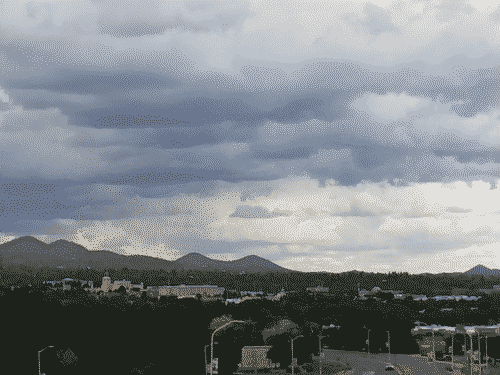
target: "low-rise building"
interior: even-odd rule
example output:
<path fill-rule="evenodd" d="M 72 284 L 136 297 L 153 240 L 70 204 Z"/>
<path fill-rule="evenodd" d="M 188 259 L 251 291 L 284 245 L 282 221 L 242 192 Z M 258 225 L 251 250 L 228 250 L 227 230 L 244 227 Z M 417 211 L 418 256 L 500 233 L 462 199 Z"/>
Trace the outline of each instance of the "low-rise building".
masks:
<path fill-rule="evenodd" d="M 316 287 L 309 287 L 305 290 L 310 293 L 328 293 L 329 289 L 328 287 L 318 286 Z"/>
<path fill-rule="evenodd" d="M 109 276 L 108 272 L 105 272 L 105 273 L 102 279 L 101 290 L 105 292 L 107 292 L 111 289 L 112 285 L 111 283 L 111 279 Z"/>
<path fill-rule="evenodd" d="M 413 300 L 416 301 L 425 301 L 429 298 L 425 295 L 412 295 Z"/>
<path fill-rule="evenodd" d="M 238 369 L 237 373 L 241 373 L 242 374 L 250 372 L 251 373 L 258 371 L 267 370 L 275 368 L 279 368 L 279 363 L 272 363 L 271 359 L 267 358 L 267 353 L 273 346 L 246 346 L 242 348 L 242 358 L 241 363 L 238 364 Z"/>
<path fill-rule="evenodd" d="M 140 284 L 133 284 L 131 285 L 131 289 L 136 289 L 140 290 L 144 289 L 142 281 Z"/>
<path fill-rule="evenodd" d="M 122 286 L 128 291 L 131 287 L 131 282 L 124 279 L 121 281 L 114 281 L 112 285 L 111 290 L 117 290 Z"/>
<path fill-rule="evenodd" d="M 263 292 L 244 291 L 241 291 L 240 294 L 242 296 L 253 296 L 251 297 L 262 296 L 263 294 Z"/>
<path fill-rule="evenodd" d="M 193 296 L 200 294 L 203 296 L 218 296 L 223 294 L 225 289 L 223 287 L 219 287 L 215 285 L 195 286 L 197 285 L 181 285 L 179 286 L 162 286 L 158 287 L 160 297 L 161 296 L 165 296 L 174 295 L 178 297 Z"/>

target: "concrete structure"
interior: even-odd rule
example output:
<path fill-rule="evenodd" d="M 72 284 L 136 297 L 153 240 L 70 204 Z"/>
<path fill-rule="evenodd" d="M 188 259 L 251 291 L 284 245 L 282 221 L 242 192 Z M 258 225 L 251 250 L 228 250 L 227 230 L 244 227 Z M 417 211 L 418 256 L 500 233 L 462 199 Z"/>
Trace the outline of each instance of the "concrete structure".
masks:
<path fill-rule="evenodd" d="M 44 284 L 50 284 L 54 287 L 56 284 L 61 283 L 63 288 L 64 289 L 69 290 L 71 289 L 71 285 L 69 283 L 73 281 L 79 281 L 81 285 L 82 286 L 86 284 L 88 284 L 92 289 L 93 285 L 93 281 L 79 280 L 74 280 L 70 278 L 66 278 L 60 281 L 43 281 Z"/>
<path fill-rule="evenodd" d="M 124 279 L 121 281 L 114 281 L 112 285 L 111 290 L 117 290 L 122 286 L 124 286 L 127 291 L 130 290 L 131 286 L 131 282 Z"/>
<path fill-rule="evenodd" d="M 109 276 L 108 272 L 105 272 L 105 274 L 102 280 L 101 290 L 106 292 L 110 290 L 112 286 L 111 283 L 111 279 Z"/>
<path fill-rule="evenodd" d="M 281 297 L 282 297 L 286 295 L 286 291 L 285 293 L 282 289 L 282 291 L 278 293 L 275 295 L 270 295 L 266 296 L 266 299 L 273 301 L 277 301 L 281 299 Z"/>
<path fill-rule="evenodd" d="M 429 298 L 425 295 L 412 295 L 413 300 L 416 301 L 425 301 Z"/>
<path fill-rule="evenodd" d="M 223 287 L 219 287 L 212 285 L 199 286 L 193 285 L 182 285 L 178 286 L 158 286 L 159 296 L 165 296 L 174 295 L 179 297 L 194 296 L 200 294 L 203 296 L 218 296 L 223 294 L 225 289 Z"/>
<path fill-rule="evenodd" d="M 310 287 L 306 289 L 308 292 L 313 293 L 328 293 L 329 289 L 328 287 L 318 286 L 316 287 Z"/>
<path fill-rule="evenodd" d="M 482 297 L 475 296 L 457 295 L 452 295 L 450 296 L 439 296 L 431 297 L 432 299 L 437 300 L 454 300 L 459 301 L 457 300 L 475 301 Z"/>
<path fill-rule="evenodd" d="M 253 296 L 251 297 L 262 296 L 263 294 L 263 292 L 244 291 L 241 291 L 240 294 L 242 296 Z"/>
<path fill-rule="evenodd" d="M 267 356 L 268 351 L 270 350 L 272 346 L 246 346 L 242 348 L 242 359 L 238 366 L 238 373 L 244 373 L 245 371 L 252 372 L 257 370 L 270 369 L 279 367 L 279 364 L 273 363 Z"/>
<path fill-rule="evenodd" d="M 473 363 L 478 360 L 480 366 L 481 364 L 480 340 L 489 337 L 496 336 L 500 336 L 500 324 L 492 326 L 459 326 L 455 327 L 435 325 L 427 326 L 417 326 L 411 330 L 411 333 L 416 336 L 419 343 L 421 355 L 426 355 L 432 360 L 436 359 L 436 354 L 440 352 L 448 351 L 447 355 L 451 355 L 453 361 L 453 354 L 454 336 L 458 334 L 467 335 L 470 340 L 470 346 L 466 340 L 465 348 L 468 348 L 465 353 L 468 361 Z M 442 338 L 452 336 L 452 346 L 448 348 Z M 473 336 L 477 336 L 479 344 L 476 351 L 473 350 Z M 487 341 L 486 344 L 486 362 L 488 361 L 487 352 Z"/>
<path fill-rule="evenodd" d="M 359 300 L 367 300 L 369 299 L 382 300 L 376 296 L 380 293 L 390 293 L 394 295 L 394 298 L 398 299 L 402 299 L 406 298 L 407 294 L 405 294 L 401 291 L 388 290 L 384 290 L 379 287 L 375 287 L 370 291 L 365 290 L 361 290 L 358 285 L 358 296 Z"/>

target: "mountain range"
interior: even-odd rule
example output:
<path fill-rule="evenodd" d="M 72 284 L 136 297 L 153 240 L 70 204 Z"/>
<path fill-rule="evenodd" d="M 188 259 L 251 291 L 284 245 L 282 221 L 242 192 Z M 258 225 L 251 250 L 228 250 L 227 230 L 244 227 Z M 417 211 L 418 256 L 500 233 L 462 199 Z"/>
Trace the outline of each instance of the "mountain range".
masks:
<path fill-rule="evenodd" d="M 293 272 L 270 261 L 255 255 L 246 256 L 237 260 L 227 261 L 212 259 L 199 253 L 190 253 L 173 261 L 148 256 L 136 255 L 127 256 L 115 253 L 107 250 L 91 251 L 71 241 L 59 240 L 48 244 L 30 236 L 24 236 L 0 245 L 0 266 L 28 266 L 36 268 L 58 268 L 81 269 L 87 267 L 98 270 L 129 268 L 137 270 L 212 270 L 225 271 L 233 273 L 278 272 Z M 500 269 L 491 269 L 482 265 L 478 265 L 462 273 L 441 273 L 436 275 L 460 276 L 458 275 L 474 276 L 481 275 L 487 278 L 492 277 L 500 277 Z M 354 270 L 349 273 L 359 273 Z"/>
<path fill-rule="evenodd" d="M 481 275 L 487 277 L 499 277 L 500 275 L 500 270 L 498 269 L 491 269 L 482 265 L 478 265 L 474 267 L 467 271 L 462 273 L 464 275 L 473 276 L 477 275 Z"/>
<path fill-rule="evenodd" d="M 98 270 L 127 268 L 138 270 L 219 270 L 219 271 L 252 273 L 257 272 L 291 272 L 288 269 L 281 267 L 270 261 L 255 255 L 246 256 L 235 261 L 224 261 L 212 259 L 198 253 L 190 253 L 174 261 L 139 255 L 126 256 L 105 250 L 95 251 L 90 251 L 80 245 L 64 240 L 58 240 L 48 244 L 30 236 L 24 236 L 0 245 L 0 266 L 19 266 L 23 265 L 38 268 L 42 267 L 79 269 L 87 267 Z"/>

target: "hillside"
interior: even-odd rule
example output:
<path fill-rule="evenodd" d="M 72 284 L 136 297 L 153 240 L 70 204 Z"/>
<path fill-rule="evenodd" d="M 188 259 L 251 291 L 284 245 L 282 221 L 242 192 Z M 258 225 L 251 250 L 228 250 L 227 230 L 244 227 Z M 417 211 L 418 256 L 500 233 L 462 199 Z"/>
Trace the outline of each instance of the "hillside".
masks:
<path fill-rule="evenodd" d="M 281 267 L 266 259 L 253 255 L 248 256 L 232 261 L 223 261 L 212 259 L 198 253 L 190 253 L 174 261 L 170 261 L 159 258 L 137 255 L 127 256 L 104 250 L 96 251 L 90 251 L 79 245 L 65 240 L 58 240 L 49 244 L 30 236 L 24 236 L 0 245 L 0 266 L 20 266 L 79 269 L 89 267 L 93 269 L 117 269 L 126 268 L 138 270 L 170 270 L 174 269 L 195 270 L 223 270 L 233 272 L 265 272 L 274 271 L 288 272 L 289 270 Z"/>
<path fill-rule="evenodd" d="M 474 267 L 467 271 L 462 273 L 463 275 L 472 276 L 477 275 L 481 275 L 485 277 L 496 277 L 500 276 L 500 270 L 496 269 L 491 269 L 482 265 L 478 265 Z"/>

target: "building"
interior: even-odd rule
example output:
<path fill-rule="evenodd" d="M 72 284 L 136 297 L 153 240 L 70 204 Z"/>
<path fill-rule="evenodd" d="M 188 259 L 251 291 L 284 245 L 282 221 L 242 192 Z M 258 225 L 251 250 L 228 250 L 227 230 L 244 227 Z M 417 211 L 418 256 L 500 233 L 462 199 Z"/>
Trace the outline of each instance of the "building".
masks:
<path fill-rule="evenodd" d="M 310 293 L 328 293 L 329 289 L 328 287 L 318 286 L 316 287 L 310 287 L 305 290 Z"/>
<path fill-rule="evenodd" d="M 461 335 L 466 335 L 470 340 L 470 344 L 467 344 L 469 340 L 465 340 L 466 345 L 461 349 L 471 360 L 474 354 L 473 348 L 476 347 L 478 354 L 476 360 L 481 358 L 480 346 L 480 341 L 493 336 L 500 336 L 500 324 L 493 326 L 459 326 L 455 327 L 435 325 L 427 326 L 417 326 L 411 330 L 412 335 L 415 335 L 420 348 L 420 355 L 427 356 L 431 359 L 435 359 L 445 354 L 449 355 L 456 350 L 451 347 L 446 345 L 445 338 L 450 336 Z M 478 341 L 474 344 L 472 337 L 477 337 Z M 451 343 L 456 345 L 456 340 L 452 340 Z M 468 345 L 469 350 L 466 350 Z"/>
<path fill-rule="evenodd" d="M 225 300 L 225 304 L 227 305 L 231 303 L 238 304 L 241 302 L 241 299 L 237 298 L 233 299 L 227 299 Z"/>
<path fill-rule="evenodd" d="M 110 290 L 112 286 L 111 283 L 111 279 L 109 276 L 108 272 L 105 272 L 105 274 L 102 280 L 101 290 L 106 292 Z"/>
<path fill-rule="evenodd" d="M 461 300 L 472 301 L 477 301 L 477 300 L 482 297 L 475 296 L 457 295 L 453 295 L 449 296 L 440 296 L 430 297 L 433 299 L 437 301 L 448 300 L 455 300 L 457 301 Z"/>
<path fill-rule="evenodd" d="M 112 285 L 111 290 L 118 290 L 121 286 L 125 286 L 124 287 L 127 291 L 130 290 L 131 286 L 131 282 L 124 279 L 121 281 L 114 281 Z"/>
<path fill-rule="evenodd" d="M 74 280 L 70 278 L 66 278 L 60 281 L 43 281 L 43 284 L 51 284 L 53 287 L 60 283 L 64 287 L 62 288 L 70 291 L 71 287 L 70 283 L 74 281 L 79 281 L 82 287 L 86 284 L 88 284 L 92 289 L 93 287 L 93 281 L 79 280 Z"/>
<path fill-rule="evenodd" d="M 195 296 L 200 293 L 203 296 L 219 296 L 223 294 L 225 289 L 223 287 L 219 287 L 212 285 L 199 286 L 193 285 L 182 285 L 178 286 L 158 286 L 159 296 L 169 296 L 174 295 L 178 297 Z"/>
<path fill-rule="evenodd" d="M 266 299 L 273 301 L 277 301 L 281 299 L 281 297 L 285 296 L 286 295 L 286 291 L 285 293 L 282 289 L 282 291 L 278 293 L 275 295 L 270 295 L 266 296 Z"/>
<path fill-rule="evenodd" d="M 413 300 L 416 301 L 425 301 L 429 298 L 425 295 L 412 295 Z"/>
<path fill-rule="evenodd" d="M 248 372 L 252 373 L 256 371 L 268 369 L 279 368 L 279 363 L 273 363 L 267 356 L 268 351 L 273 347 L 271 346 L 246 346 L 242 348 L 242 358 L 241 363 L 238 364 L 238 369 L 237 373 L 243 374 Z"/>
<path fill-rule="evenodd" d="M 70 290 L 71 288 L 70 282 L 71 282 L 74 280 L 70 278 L 66 278 L 61 281 L 64 291 L 65 290 Z"/>
<path fill-rule="evenodd" d="M 258 292 L 246 291 L 242 291 L 240 292 L 241 296 L 252 296 L 250 297 L 262 296 L 263 294 L 263 292 Z"/>
<path fill-rule="evenodd" d="M 144 289 L 142 281 L 140 284 L 133 284 L 131 285 L 131 289 L 137 289 L 141 290 Z"/>

